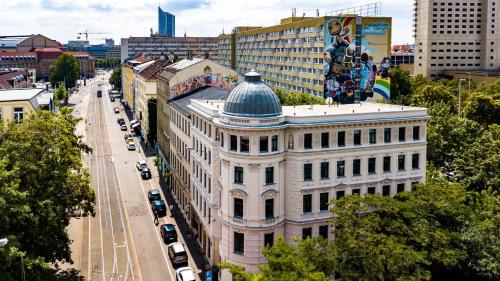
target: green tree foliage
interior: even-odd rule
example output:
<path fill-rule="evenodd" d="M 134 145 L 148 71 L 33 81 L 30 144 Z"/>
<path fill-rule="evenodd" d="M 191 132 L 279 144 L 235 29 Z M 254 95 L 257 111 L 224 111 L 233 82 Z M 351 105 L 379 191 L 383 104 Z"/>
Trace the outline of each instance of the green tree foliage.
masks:
<path fill-rule="evenodd" d="M 50 81 L 53 87 L 55 87 L 57 83 L 65 83 L 66 88 L 71 88 L 75 87 L 76 83 L 80 76 L 80 65 L 74 56 L 66 54 L 61 54 L 54 63 L 53 67 L 51 68 Z"/>
<path fill-rule="evenodd" d="M 52 280 L 54 262 L 71 262 L 69 243 L 71 242 L 66 231 L 70 216 L 74 211 L 81 210 L 84 215 L 93 215 L 95 195 L 90 187 L 88 171 L 82 166 L 82 153 L 89 153 L 90 149 L 74 131 L 78 120 L 71 115 L 68 109 L 63 109 L 58 113 L 43 111 L 31 114 L 19 124 L 10 124 L 7 130 L 0 137 L 0 234 L 7 236 L 9 240 L 8 246 L 0 248 L 0 279 L 8 281 L 13 280 L 20 280 L 20 257 L 23 256 L 26 270 L 26 280 Z"/>
<path fill-rule="evenodd" d="M 321 239 L 308 239 L 301 241 L 297 241 L 299 246 L 294 246 L 287 244 L 283 238 L 279 237 L 273 247 L 264 247 L 263 254 L 268 262 L 259 266 L 261 272 L 254 274 L 245 271 L 245 269 L 239 266 L 235 266 L 228 263 L 222 263 L 219 267 L 223 269 L 229 269 L 237 281 L 249 281 L 266 280 L 287 281 L 291 280 L 304 281 L 327 281 L 325 273 L 320 270 L 319 266 L 325 269 L 331 269 L 330 256 L 326 256 L 321 253 L 321 249 L 328 243 Z"/>
<path fill-rule="evenodd" d="M 463 115 L 468 119 L 476 121 L 481 124 L 487 126 L 491 124 L 500 124 L 500 93 L 496 100 L 493 95 L 489 95 L 480 93 L 470 95 L 464 108 Z"/>
<path fill-rule="evenodd" d="M 408 72 L 399 68 L 395 68 L 391 70 L 391 101 L 400 104 L 405 105 L 409 105 L 409 98 L 413 92 L 413 87 L 411 78 Z"/>
<path fill-rule="evenodd" d="M 120 58 L 103 58 L 101 59 L 96 59 L 95 64 L 96 68 L 113 69 L 120 65 Z"/>
<path fill-rule="evenodd" d="M 409 100 L 410 100 L 411 105 L 424 107 L 428 107 L 434 104 L 439 103 L 444 104 L 454 109 L 455 101 L 450 88 L 442 85 L 436 84 L 424 84 L 417 87 L 414 92 L 411 96 Z"/>
<path fill-rule="evenodd" d="M 59 86 L 54 93 L 55 99 L 58 104 L 61 100 L 65 100 L 67 97 L 68 96 L 67 91 L 63 84 L 60 84 Z"/>
<path fill-rule="evenodd" d="M 121 73 L 122 71 L 120 65 L 113 70 L 113 71 L 109 80 L 109 83 L 114 87 L 112 88 L 118 91 L 121 91 L 122 82 Z"/>
<path fill-rule="evenodd" d="M 322 105 L 325 104 L 325 100 L 323 98 L 304 93 L 297 92 L 291 91 L 285 93 L 282 89 L 278 88 L 275 88 L 275 92 L 278 97 L 280 100 L 281 104 L 285 106 L 302 105 L 313 105 L 318 104 Z"/>

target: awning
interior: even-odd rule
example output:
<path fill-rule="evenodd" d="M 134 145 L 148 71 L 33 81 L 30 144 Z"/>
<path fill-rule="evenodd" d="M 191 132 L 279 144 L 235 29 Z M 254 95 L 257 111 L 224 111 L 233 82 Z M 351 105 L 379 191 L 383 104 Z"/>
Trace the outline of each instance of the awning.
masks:
<path fill-rule="evenodd" d="M 131 125 L 134 124 L 139 122 L 135 119 L 131 121 L 130 122 Z"/>
<path fill-rule="evenodd" d="M 140 123 L 135 123 L 131 125 L 132 127 L 132 128 L 136 129 L 135 128 L 140 126 Z"/>

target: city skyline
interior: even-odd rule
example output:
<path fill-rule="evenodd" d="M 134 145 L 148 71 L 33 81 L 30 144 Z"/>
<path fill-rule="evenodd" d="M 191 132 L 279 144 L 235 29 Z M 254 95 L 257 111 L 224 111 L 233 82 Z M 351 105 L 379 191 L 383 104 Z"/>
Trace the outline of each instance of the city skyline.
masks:
<path fill-rule="evenodd" d="M 92 44 L 104 43 L 104 38 L 112 38 L 119 43 L 121 38 L 132 36 L 149 36 L 150 29 L 157 33 L 157 10 L 158 6 L 165 10 L 176 14 L 176 34 L 182 36 L 186 30 L 188 36 L 218 36 L 223 30 L 228 34 L 233 27 L 245 25 L 256 26 L 268 26 L 277 24 L 281 18 L 292 16 L 292 8 L 297 8 L 297 16 L 315 16 L 317 8 L 321 15 L 335 10 L 367 4 L 372 1 L 349 0 L 338 6 L 332 5 L 331 1 L 318 0 L 312 7 L 309 2 L 301 0 L 286 1 L 254 1 L 250 3 L 241 1 L 231 1 L 230 3 L 220 0 L 211 1 L 207 0 L 197 1 L 190 0 L 170 1 L 95 0 L 73 2 L 66 0 L 14 0 L 2 4 L 8 12 L 3 17 L 6 23 L 0 27 L 0 34 L 5 35 L 34 34 L 43 34 L 64 43 L 70 40 L 76 40 L 79 32 L 99 32 L 107 34 L 88 35 Z M 413 43 L 411 28 L 412 16 L 412 1 L 406 1 L 384 0 L 382 4 L 382 16 L 392 17 L 392 44 Z"/>

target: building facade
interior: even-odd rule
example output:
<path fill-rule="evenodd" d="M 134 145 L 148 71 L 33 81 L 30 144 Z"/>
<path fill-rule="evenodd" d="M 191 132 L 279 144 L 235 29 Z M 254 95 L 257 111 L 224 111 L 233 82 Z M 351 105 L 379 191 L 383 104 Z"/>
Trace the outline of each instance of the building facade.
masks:
<path fill-rule="evenodd" d="M 122 62 L 128 58 L 140 55 L 145 55 L 159 57 L 163 54 L 173 53 L 182 59 L 187 58 L 206 58 L 213 59 L 217 58 L 217 45 L 218 39 L 215 37 L 176 37 L 154 36 L 148 37 L 137 37 L 121 38 L 121 58 Z"/>
<path fill-rule="evenodd" d="M 143 56 L 140 56 L 132 60 L 126 62 L 122 64 L 122 84 L 123 98 L 126 107 L 130 108 L 134 108 L 135 97 L 134 92 L 135 91 L 134 84 L 133 76 L 134 68 L 135 67 L 144 63 L 151 61 L 151 58 Z"/>
<path fill-rule="evenodd" d="M 4 130 L 10 122 L 20 123 L 30 113 L 41 110 L 46 110 L 55 111 L 55 106 L 53 93 L 48 93 L 43 89 L 32 88 L 28 89 L 16 89 L 0 90 L 0 125 Z"/>
<path fill-rule="evenodd" d="M 158 8 L 158 34 L 163 35 L 167 37 L 175 37 L 175 15 L 172 14 L 168 12 L 164 11 L 159 7 Z"/>
<path fill-rule="evenodd" d="M 59 49 L 63 48 L 63 45 L 59 42 L 42 35 L 38 34 L 29 37 L 19 42 L 16 47 L 16 51 L 19 52 L 29 52 L 33 51 L 38 48 L 55 48 Z"/>
<path fill-rule="evenodd" d="M 414 70 L 414 74 L 421 74 L 429 78 L 437 78 L 445 70 L 478 71 L 493 71 L 500 72 L 500 29 L 498 9 L 500 1 L 496 0 L 414 0 L 414 34 L 416 46 Z"/>
<path fill-rule="evenodd" d="M 265 262 L 261 250 L 266 245 L 272 245 L 278 236 L 283 236 L 287 242 L 293 243 L 293 237 L 303 238 L 321 236 L 329 238 L 331 233 L 329 205 L 331 201 L 347 195 L 381 194 L 391 196 L 404 191 L 411 191 L 413 183 L 425 182 L 426 141 L 426 121 L 428 117 L 425 108 L 421 108 L 372 103 L 365 103 L 334 106 L 321 105 L 305 106 L 282 106 L 271 88 L 263 83 L 259 73 L 251 72 L 246 74 L 245 81 L 234 89 L 225 101 L 191 100 L 191 178 L 192 182 L 191 203 L 194 212 L 200 215 L 200 222 L 207 231 L 205 243 L 211 265 L 224 260 L 242 266 L 249 271 L 258 271 L 257 264 Z M 231 280 L 230 274 L 224 270 L 220 280 Z"/>
<path fill-rule="evenodd" d="M 337 84 L 334 80 L 339 80 L 334 73 L 351 73 L 356 59 L 356 36 L 359 29 L 361 38 L 360 46 L 361 54 L 366 52 L 366 59 L 360 58 L 363 63 L 377 64 L 382 62 L 385 58 L 390 57 L 391 43 L 391 18 L 383 17 L 358 17 L 354 15 L 343 15 L 339 16 L 315 17 L 294 17 L 282 19 L 279 25 L 264 27 L 236 27 L 231 34 L 219 36 L 218 53 L 218 62 L 243 74 L 252 69 L 259 71 L 262 75 L 263 81 L 272 86 L 287 90 L 297 91 L 323 97 L 329 95 L 330 87 Z M 352 93 L 352 90 L 341 89 L 344 82 L 339 82 L 335 94 L 342 92 Z M 372 89 L 375 81 L 370 81 Z M 350 76 L 349 81 L 355 81 Z M 375 80 L 375 73 L 371 77 Z"/>

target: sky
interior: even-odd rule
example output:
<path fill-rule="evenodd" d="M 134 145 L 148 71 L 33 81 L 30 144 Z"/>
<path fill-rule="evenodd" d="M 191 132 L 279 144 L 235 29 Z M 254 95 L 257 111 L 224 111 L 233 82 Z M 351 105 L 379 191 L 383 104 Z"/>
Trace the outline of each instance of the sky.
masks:
<path fill-rule="evenodd" d="M 218 36 L 223 30 L 228 34 L 233 27 L 242 25 L 259 26 L 268 26 L 278 24 L 281 18 L 290 17 L 292 13 L 292 8 L 296 8 L 298 17 L 304 13 L 308 16 L 315 16 L 317 8 L 322 16 L 329 12 L 345 8 L 358 6 L 379 1 L 375 0 L 368 1 L 352 0 L 337 1 L 327 0 L 251 0 L 156 0 L 0 0 L 2 11 L 0 19 L 0 35 L 12 35 L 41 34 L 64 43 L 77 38 L 79 32 L 98 32 L 107 34 L 90 34 L 89 38 L 92 44 L 104 43 L 103 37 L 113 38 L 116 44 L 120 44 L 120 38 L 132 36 L 148 36 L 151 27 L 155 33 L 158 29 L 157 16 L 157 6 L 176 15 L 176 36 L 184 36 L 184 31 L 189 36 Z M 412 32 L 412 0 L 380 0 L 382 4 L 381 16 L 392 17 L 392 44 L 413 43 Z"/>

